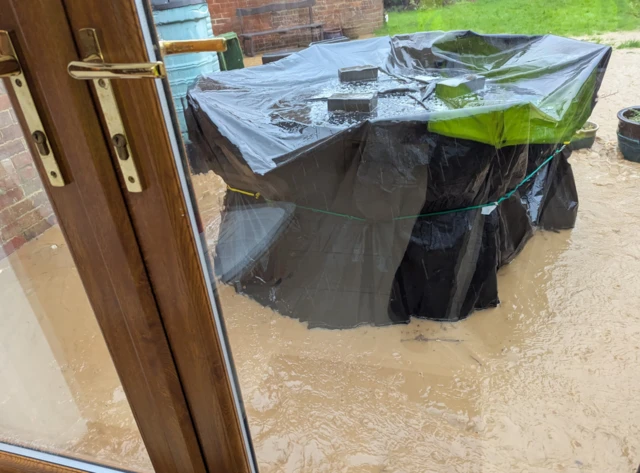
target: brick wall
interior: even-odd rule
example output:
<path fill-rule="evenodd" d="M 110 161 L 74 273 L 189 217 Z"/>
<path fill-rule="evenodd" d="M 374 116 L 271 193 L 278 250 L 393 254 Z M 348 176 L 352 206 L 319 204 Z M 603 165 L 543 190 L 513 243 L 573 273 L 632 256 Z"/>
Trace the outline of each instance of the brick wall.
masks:
<path fill-rule="evenodd" d="M 28 241 L 34 238 L 56 223 L 56 219 L 40 180 L 31 155 L 26 145 L 22 131 L 8 97 L 3 81 L 0 79 L 0 259 L 12 253 Z"/>
<path fill-rule="evenodd" d="M 313 8 L 314 22 L 324 23 L 325 29 L 340 28 L 351 28 L 354 33 L 360 36 L 371 34 L 383 25 L 383 0 L 316 0 L 316 4 Z M 212 21 L 214 33 L 218 34 L 233 31 L 239 34 L 241 30 L 239 18 L 235 14 L 236 8 L 250 8 L 280 1 L 281 0 L 208 0 Z M 243 18 L 244 32 L 263 31 L 283 27 L 309 23 L 308 8 L 270 13 Z M 283 35 L 276 35 L 262 36 L 255 39 L 256 51 L 276 50 L 294 46 L 307 44 L 312 40 L 308 29 Z"/>

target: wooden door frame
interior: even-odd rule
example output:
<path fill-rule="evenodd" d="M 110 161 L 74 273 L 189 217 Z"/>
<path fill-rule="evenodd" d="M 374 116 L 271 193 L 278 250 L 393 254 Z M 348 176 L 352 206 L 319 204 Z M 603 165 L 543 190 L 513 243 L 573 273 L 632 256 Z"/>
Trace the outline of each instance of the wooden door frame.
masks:
<path fill-rule="evenodd" d="M 80 470 L 64 466 L 46 462 L 32 458 L 3 452 L 0 452 L 0 471 L 3 473 L 85 473 Z"/>
<path fill-rule="evenodd" d="M 53 151 L 61 162 L 62 173 L 69 184 L 63 187 L 51 187 L 38 158 L 35 163 L 68 245 L 154 467 L 157 472 L 184 472 L 203 473 L 207 471 L 161 315 L 119 182 L 88 84 L 74 80 L 66 72 L 67 62 L 79 59 L 63 2 L 59 0 L 0 0 L 0 28 L 10 32 Z M 0 471 L 74 471 L 66 467 L 0 452 Z M 20 108 L 15 106 L 23 130 L 27 129 Z M 34 156 L 38 156 L 31 140 L 27 140 Z"/>
<path fill-rule="evenodd" d="M 183 161 L 173 153 L 177 148 L 172 124 L 167 122 L 163 107 L 164 96 L 158 89 L 168 88 L 168 83 L 149 79 L 131 80 L 111 80 L 127 135 L 144 187 L 141 193 L 125 192 L 124 196 L 162 318 L 208 470 L 213 473 L 248 473 L 253 470 L 250 462 L 251 448 L 239 391 L 236 387 L 230 355 L 223 335 L 224 329 L 210 283 L 207 263 L 200 245 L 199 230 L 194 228 L 197 218 L 184 194 L 191 191 L 185 176 Z M 63 0 L 71 27 L 80 45 L 79 29 L 95 28 L 106 63 L 138 63 L 152 61 L 147 48 L 153 26 L 147 23 L 151 10 L 149 0 L 110 0 L 106 2 L 88 2 L 84 0 Z M 139 9 L 145 9 L 147 16 L 141 22 Z M 103 119 L 103 131 L 108 132 Z"/>

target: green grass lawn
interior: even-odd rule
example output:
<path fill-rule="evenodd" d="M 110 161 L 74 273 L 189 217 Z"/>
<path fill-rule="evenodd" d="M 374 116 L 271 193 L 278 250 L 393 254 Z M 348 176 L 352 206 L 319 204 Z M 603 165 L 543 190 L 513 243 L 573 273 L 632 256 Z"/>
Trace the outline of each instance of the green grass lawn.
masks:
<path fill-rule="evenodd" d="M 432 30 L 472 30 L 483 33 L 544 34 L 548 33 L 565 36 L 582 36 L 614 31 L 640 29 L 640 0 L 478 0 L 474 1 L 463 0 L 451 6 L 400 12 L 390 12 L 388 25 L 377 33 L 391 35 Z"/>
<path fill-rule="evenodd" d="M 640 48 L 640 40 L 628 40 L 617 45 L 617 49 L 623 49 Z"/>

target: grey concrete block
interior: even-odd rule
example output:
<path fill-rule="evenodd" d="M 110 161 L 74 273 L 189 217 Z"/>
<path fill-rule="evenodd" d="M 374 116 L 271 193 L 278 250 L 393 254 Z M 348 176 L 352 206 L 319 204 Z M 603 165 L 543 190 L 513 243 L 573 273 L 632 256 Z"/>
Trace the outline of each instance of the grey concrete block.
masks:
<path fill-rule="evenodd" d="M 343 68 L 338 71 L 339 78 L 341 82 L 349 82 L 372 81 L 376 81 L 378 76 L 378 68 L 374 66 L 367 65 L 363 66 L 358 66 Z"/>
<path fill-rule="evenodd" d="M 332 112 L 337 111 L 352 112 L 371 113 L 377 106 L 377 93 L 355 93 L 351 94 L 334 94 L 328 98 L 328 111 Z"/>

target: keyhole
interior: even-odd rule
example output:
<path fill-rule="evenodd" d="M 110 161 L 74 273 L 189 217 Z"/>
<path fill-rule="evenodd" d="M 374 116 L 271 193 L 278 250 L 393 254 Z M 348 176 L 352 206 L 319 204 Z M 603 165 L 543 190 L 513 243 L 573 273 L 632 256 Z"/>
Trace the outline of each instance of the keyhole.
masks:
<path fill-rule="evenodd" d="M 49 153 L 49 148 L 47 142 L 46 137 L 42 131 L 36 130 L 38 131 L 33 132 L 32 137 L 40 154 L 46 157 Z"/>
<path fill-rule="evenodd" d="M 129 157 L 127 146 L 127 142 L 126 137 L 122 134 L 117 134 L 112 137 L 112 141 L 117 152 L 119 159 L 123 160 L 127 160 Z"/>

